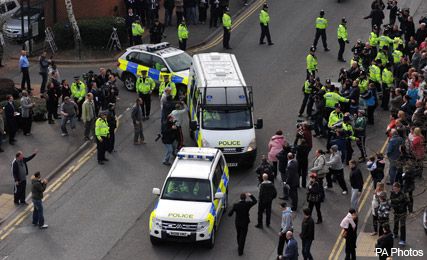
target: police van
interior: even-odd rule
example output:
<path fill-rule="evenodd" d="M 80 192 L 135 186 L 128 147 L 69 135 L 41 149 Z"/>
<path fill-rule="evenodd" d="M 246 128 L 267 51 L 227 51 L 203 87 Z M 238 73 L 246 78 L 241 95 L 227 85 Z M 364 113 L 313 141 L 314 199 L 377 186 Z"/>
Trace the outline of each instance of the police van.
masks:
<path fill-rule="evenodd" d="M 210 248 L 214 247 L 215 239 L 215 233 L 228 204 L 228 192 L 229 174 L 227 164 L 221 151 L 214 148 L 185 147 L 180 150 L 167 176 L 162 189 L 157 188 L 153 188 L 153 194 L 158 195 L 159 197 L 151 214 L 149 222 L 150 238 L 151 243 L 155 245 L 162 241 L 193 242 L 203 241 Z"/>
<path fill-rule="evenodd" d="M 256 140 L 255 129 L 260 129 L 263 125 L 262 119 L 258 119 L 254 124 L 253 113 L 253 103 L 252 88 L 247 86 L 236 59 L 233 54 L 223 53 L 202 53 L 193 56 L 193 64 L 190 69 L 190 80 L 187 91 L 187 103 L 189 107 L 190 136 L 195 139 L 198 147 L 214 147 L 220 149 L 224 154 L 230 167 L 235 167 L 239 166 L 248 167 L 252 166 L 256 157 Z"/>

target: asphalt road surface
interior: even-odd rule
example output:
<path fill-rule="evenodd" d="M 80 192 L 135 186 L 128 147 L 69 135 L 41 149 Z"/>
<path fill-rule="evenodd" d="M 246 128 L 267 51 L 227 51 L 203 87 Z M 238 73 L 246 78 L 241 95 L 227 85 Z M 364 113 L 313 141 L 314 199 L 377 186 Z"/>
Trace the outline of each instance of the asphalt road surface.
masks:
<path fill-rule="evenodd" d="M 129 111 L 123 113 L 116 137 L 116 153 L 107 156 L 111 160 L 105 165 L 100 167 L 92 157 L 77 170 L 55 191 L 50 192 L 45 204 L 46 222 L 50 225 L 48 230 L 41 231 L 32 227 L 30 218 L 26 218 L 0 245 L 0 255 L 14 259 L 238 259 L 233 218 L 226 217 L 219 228 L 215 248 L 210 250 L 194 244 L 165 244 L 154 248 L 149 242 L 148 229 L 148 219 L 156 198 L 151 193 L 152 187 L 161 187 L 168 170 L 161 162 L 164 151 L 162 143 L 153 141 L 160 129 L 160 114 L 158 102 L 155 98 L 153 102 L 154 113 L 144 127 L 147 144 L 142 146 L 133 146 L 133 130 Z M 254 86 L 255 116 L 264 119 L 264 129 L 256 131 L 259 154 L 265 153 L 269 138 L 278 129 L 283 129 L 290 141 L 294 140 L 296 119 L 302 99 L 301 88 L 305 78 L 305 58 L 314 36 L 314 20 L 320 10 L 324 9 L 329 20 L 328 41 L 331 52 L 318 51 L 319 74 L 323 82 L 327 77 L 336 80 L 341 63 L 336 62 L 338 46 L 336 39 L 336 27 L 343 16 L 347 17 L 350 43 L 354 44 L 358 38 L 367 39 L 371 21 L 361 19 L 371 10 L 368 1 L 347 0 L 340 4 L 332 0 L 311 1 L 307 0 L 293 1 L 270 1 L 271 32 L 274 46 L 258 46 L 259 32 L 258 11 L 232 32 L 230 45 L 239 62 L 247 83 Z M 350 205 L 350 195 L 343 196 L 337 185 L 333 190 L 327 191 L 326 200 L 322 205 L 325 223 L 316 226 L 316 236 L 312 249 L 314 259 L 327 259 L 340 232 L 339 223 Z M 274 201 L 271 228 L 255 229 L 256 219 L 256 205 L 251 212 L 251 220 L 244 255 L 246 259 L 275 259 L 280 223 L 279 201 Z M 236 201 L 240 192 L 250 192 L 257 195 L 257 182 L 253 169 L 241 171 L 231 171 L 230 184 L 230 202 Z M 379 150 L 385 141 L 384 130 L 388 120 L 388 114 L 378 111 L 375 126 L 368 128 L 368 145 L 370 153 Z M 422 230 L 415 225 L 420 223 L 414 221 L 414 225 L 409 227 L 408 246 L 426 247 L 426 239 Z M 299 189 L 299 209 L 294 220 L 295 231 L 300 232 L 301 210 L 305 205 L 305 189 Z M 136 94 L 123 92 L 121 101 L 124 107 L 134 100 Z M 315 140 L 315 148 L 325 148 L 325 140 Z M 348 45 L 344 58 L 350 59 L 350 46 Z M 369 201 L 360 213 L 365 217 Z M 222 51 L 221 45 L 208 51 Z M 416 199 L 416 206 L 423 204 L 421 199 Z M 412 1 L 411 5 L 415 5 L 421 1 Z M 192 143 L 187 136 L 187 145 Z M 357 150 L 354 156 L 360 156 Z M 364 172 L 365 180 L 368 173 Z"/>

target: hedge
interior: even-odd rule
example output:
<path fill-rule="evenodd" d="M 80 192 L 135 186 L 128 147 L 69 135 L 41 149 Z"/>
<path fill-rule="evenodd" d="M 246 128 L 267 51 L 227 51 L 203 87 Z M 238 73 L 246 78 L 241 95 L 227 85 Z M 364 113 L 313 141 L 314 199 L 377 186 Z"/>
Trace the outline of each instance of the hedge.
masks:
<path fill-rule="evenodd" d="M 38 97 L 32 96 L 31 99 L 35 104 L 33 108 L 33 120 L 36 121 L 45 121 L 46 119 L 47 108 L 46 107 L 46 100 Z M 20 98 L 18 98 L 13 101 L 14 105 L 18 112 L 20 111 L 20 106 L 21 108 L 20 102 Z M 6 105 L 7 101 L 0 101 L 0 106 L 4 107 Z"/>
<path fill-rule="evenodd" d="M 94 49 L 101 49 L 106 48 L 109 39 L 112 32 L 113 27 L 117 28 L 117 32 L 122 46 L 127 40 L 127 32 L 124 18 L 118 17 L 101 17 L 97 18 L 85 19 L 78 20 L 79 27 L 83 46 Z M 69 22 L 65 23 L 58 23 L 54 25 L 53 30 L 55 38 L 55 42 L 59 49 L 69 49 L 74 48 L 73 32 Z"/>

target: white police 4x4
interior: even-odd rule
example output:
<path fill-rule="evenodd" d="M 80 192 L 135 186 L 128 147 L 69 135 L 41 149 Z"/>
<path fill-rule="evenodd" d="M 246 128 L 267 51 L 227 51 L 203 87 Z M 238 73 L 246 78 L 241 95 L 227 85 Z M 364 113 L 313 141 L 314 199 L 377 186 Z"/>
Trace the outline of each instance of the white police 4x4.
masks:
<path fill-rule="evenodd" d="M 185 147 L 180 150 L 167 176 L 162 189 L 157 188 L 153 188 L 153 194 L 160 196 L 156 203 L 149 220 L 150 239 L 153 245 L 161 241 L 174 241 L 191 242 L 204 241 L 210 249 L 213 247 L 215 242 L 215 232 L 226 209 L 227 205 L 229 175 L 227 165 L 223 155 L 219 149 L 211 148 L 207 148 Z"/>
<path fill-rule="evenodd" d="M 163 75 L 166 74 L 171 75 L 171 79 L 176 85 L 178 89 L 184 89 L 185 91 L 188 81 L 189 71 L 192 61 L 191 56 L 179 49 L 171 47 L 169 43 L 166 42 L 158 44 L 146 44 L 138 45 L 127 48 L 125 52 L 118 59 L 117 69 L 120 77 L 123 81 L 126 88 L 130 91 L 135 90 L 136 77 L 141 76 L 141 70 L 148 70 L 148 76 L 155 80 L 158 83 L 163 80 Z"/>

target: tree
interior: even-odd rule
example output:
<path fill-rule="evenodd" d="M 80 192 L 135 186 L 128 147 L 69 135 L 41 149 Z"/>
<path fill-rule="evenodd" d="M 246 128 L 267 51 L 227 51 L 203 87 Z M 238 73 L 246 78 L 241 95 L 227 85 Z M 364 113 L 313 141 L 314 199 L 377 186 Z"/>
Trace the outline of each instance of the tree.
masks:
<path fill-rule="evenodd" d="M 71 25 L 73 32 L 74 36 L 75 46 L 78 47 L 81 45 L 79 44 L 81 40 L 79 28 L 75 17 L 72 5 L 72 1 L 70 0 L 65 0 L 65 5 L 68 17 L 68 19 Z"/>

